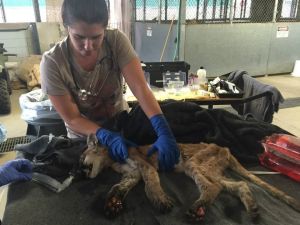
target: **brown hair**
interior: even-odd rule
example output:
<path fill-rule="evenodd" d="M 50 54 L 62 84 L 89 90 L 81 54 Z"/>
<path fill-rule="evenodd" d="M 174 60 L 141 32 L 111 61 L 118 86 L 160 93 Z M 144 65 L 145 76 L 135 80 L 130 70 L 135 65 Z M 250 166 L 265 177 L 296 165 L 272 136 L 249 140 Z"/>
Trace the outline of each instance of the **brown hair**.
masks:
<path fill-rule="evenodd" d="M 109 16 L 107 4 L 105 0 L 64 0 L 62 6 L 61 10 L 61 14 L 64 26 L 66 27 L 80 21 L 90 24 L 97 23 L 101 23 L 105 28 L 108 24 L 108 20 Z"/>

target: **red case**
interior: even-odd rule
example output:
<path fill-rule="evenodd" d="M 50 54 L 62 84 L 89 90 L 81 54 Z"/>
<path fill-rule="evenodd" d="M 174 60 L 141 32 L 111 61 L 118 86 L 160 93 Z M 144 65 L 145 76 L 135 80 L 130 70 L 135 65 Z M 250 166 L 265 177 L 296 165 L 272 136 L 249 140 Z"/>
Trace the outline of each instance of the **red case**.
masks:
<path fill-rule="evenodd" d="M 286 175 L 295 180 L 300 182 L 300 138 L 294 136 L 283 134 L 274 134 L 269 136 L 262 141 L 263 147 L 264 145 L 265 152 L 259 156 L 260 163 L 264 166 L 272 170 L 280 172 Z"/>

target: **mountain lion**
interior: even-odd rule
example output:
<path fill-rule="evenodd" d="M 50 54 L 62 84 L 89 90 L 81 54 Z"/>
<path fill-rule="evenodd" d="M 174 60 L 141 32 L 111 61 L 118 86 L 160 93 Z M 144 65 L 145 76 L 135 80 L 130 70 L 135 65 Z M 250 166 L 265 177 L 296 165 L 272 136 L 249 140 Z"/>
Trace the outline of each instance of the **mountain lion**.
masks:
<path fill-rule="evenodd" d="M 258 210 L 256 202 L 246 181 L 238 181 L 227 178 L 224 174 L 225 169 L 230 169 L 250 181 L 256 184 L 264 189 L 276 198 L 280 199 L 298 211 L 300 211 L 300 203 L 288 195 L 263 181 L 245 169 L 230 152 L 228 148 L 222 147 L 215 144 L 200 143 L 198 144 L 178 144 L 181 154 L 180 161 L 175 167 L 175 171 L 183 172 L 194 180 L 199 190 L 200 195 L 187 212 L 187 216 L 194 221 L 200 221 L 204 219 L 206 207 L 212 204 L 222 190 L 225 190 L 239 198 L 245 207 L 247 212 L 252 219 L 258 218 Z M 91 135 L 88 138 L 88 147 L 81 157 L 81 162 L 85 168 L 85 171 L 88 177 L 93 178 L 97 176 L 105 167 L 110 167 L 123 175 L 121 181 L 110 189 L 105 204 L 105 214 L 109 217 L 115 217 L 123 210 L 123 202 L 128 192 L 142 179 L 145 184 L 145 191 L 148 198 L 154 206 L 163 212 L 170 210 L 173 205 L 172 199 L 165 193 L 161 186 L 158 171 L 157 155 L 153 154 L 151 157 L 147 157 L 147 152 L 150 146 L 144 146 L 128 149 L 129 158 L 125 164 L 116 163 L 111 160 L 107 150 L 99 145 L 95 136 Z"/>

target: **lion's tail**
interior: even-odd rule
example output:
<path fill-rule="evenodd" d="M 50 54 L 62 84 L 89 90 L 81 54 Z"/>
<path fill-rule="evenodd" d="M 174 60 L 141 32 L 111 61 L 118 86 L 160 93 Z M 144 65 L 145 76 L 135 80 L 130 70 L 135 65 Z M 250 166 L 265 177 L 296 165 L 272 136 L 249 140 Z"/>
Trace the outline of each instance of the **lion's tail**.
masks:
<path fill-rule="evenodd" d="M 252 181 L 252 182 L 261 187 L 271 194 L 273 196 L 278 199 L 280 199 L 289 205 L 296 210 L 300 212 L 300 202 L 278 189 L 265 182 L 244 168 L 238 161 L 235 157 L 231 155 L 230 160 L 229 167 L 234 171 L 240 175 L 248 180 Z"/>

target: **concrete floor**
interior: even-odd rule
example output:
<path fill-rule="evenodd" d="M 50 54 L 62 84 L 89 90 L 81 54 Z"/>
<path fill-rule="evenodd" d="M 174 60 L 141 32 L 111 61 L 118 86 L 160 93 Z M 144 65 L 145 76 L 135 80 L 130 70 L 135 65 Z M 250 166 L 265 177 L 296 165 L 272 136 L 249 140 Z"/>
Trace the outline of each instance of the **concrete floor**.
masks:
<path fill-rule="evenodd" d="M 276 75 L 272 76 L 268 76 L 256 78 L 261 82 L 267 84 L 277 87 L 282 94 L 285 99 L 299 98 L 298 102 L 296 104 L 297 106 L 295 107 L 280 109 L 279 112 L 274 114 L 273 123 L 274 124 L 288 131 L 298 137 L 300 137 L 300 117 L 299 119 L 300 112 L 300 77 L 294 77 L 290 75 Z"/>
<path fill-rule="evenodd" d="M 26 134 L 27 124 L 24 120 L 22 120 L 20 116 L 21 114 L 21 109 L 19 105 L 19 96 L 22 94 L 27 92 L 27 90 L 23 89 L 19 90 L 13 90 L 13 92 L 11 96 L 11 112 L 9 115 L 1 116 L 0 114 L 0 123 L 6 128 L 7 132 L 7 136 L 8 138 L 12 137 L 16 137 L 23 136 Z M 15 156 L 14 152 L 8 152 L 10 153 L 1 154 L 0 152 L 0 165 L 4 162 L 10 159 L 15 157 Z"/>
<path fill-rule="evenodd" d="M 7 131 L 7 136 L 9 137 L 13 137 L 24 136 L 26 133 L 27 125 L 25 121 L 21 119 L 21 110 L 19 102 L 19 98 L 21 94 L 25 93 L 28 91 L 26 89 L 23 89 L 19 90 L 13 90 L 13 92 L 11 96 L 11 105 L 12 109 L 10 115 L 0 116 L 0 123 L 6 127 Z"/>
<path fill-rule="evenodd" d="M 27 126 L 26 122 L 21 119 L 21 110 L 19 106 L 19 96 L 27 91 L 25 90 L 14 90 L 11 96 L 12 110 L 11 114 L 4 116 L 0 116 L 0 123 L 6 127 L 7 131 L 7 137 L 13 137 L 24 136 L 26 133 Z M 300 97 L 300 78 L 289 75 L 278 75 L 274 76 L 268 76 L 256 78 L 263 83 L 272 85 L 278 88 L 284 97 L 285 99 L 298 98 Z M 300 111 L 300 99 L 293 107 L 281 109 L 274 116 L 273 124 L 277 125 L 299 137 L 300 137 L 300 121 L 299 117 Z M 4 207 L 6 200 L 6 188 L 4 192 L 0 190 L 0 219 L 3 212 Z M 14 151 L 9 153 L 0 154 L 0 165 L 6 161 L 15 157 Z"/>

